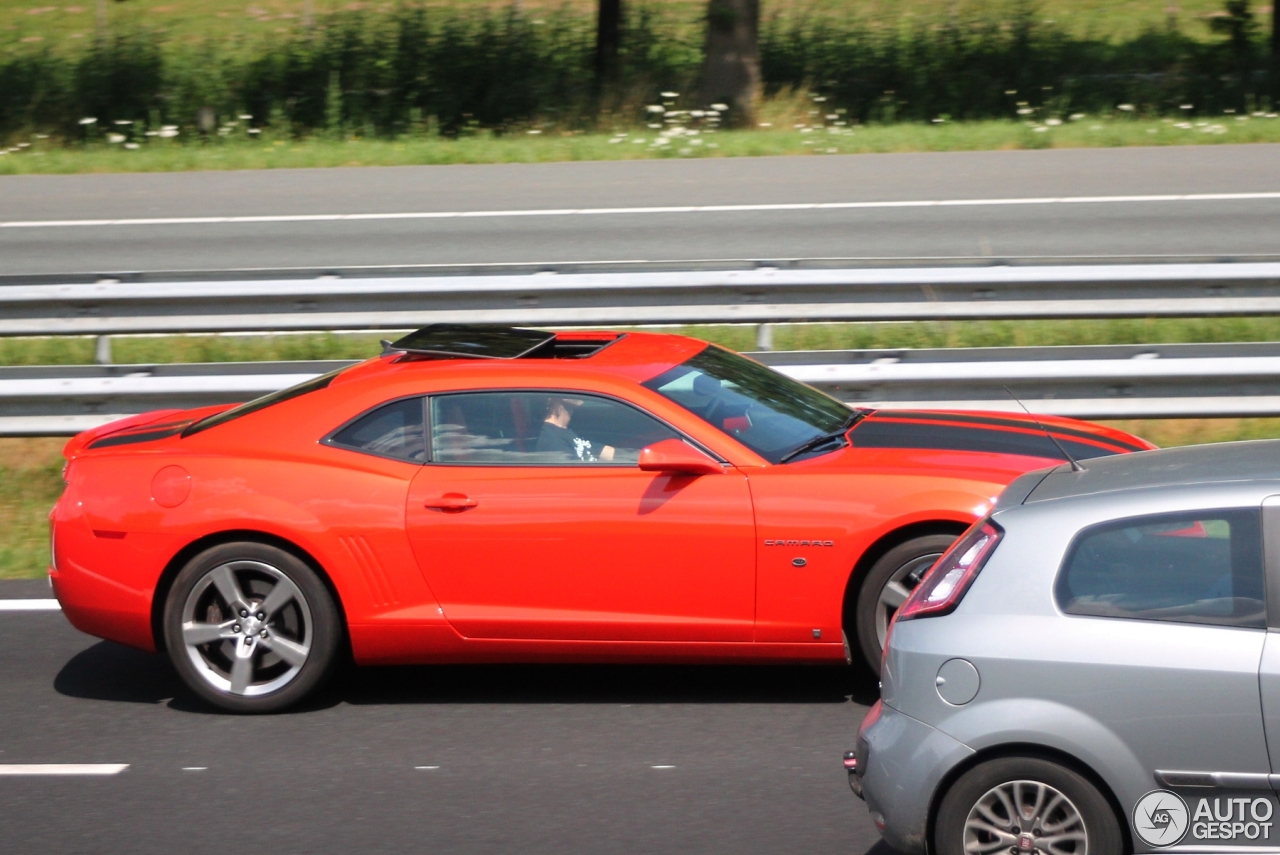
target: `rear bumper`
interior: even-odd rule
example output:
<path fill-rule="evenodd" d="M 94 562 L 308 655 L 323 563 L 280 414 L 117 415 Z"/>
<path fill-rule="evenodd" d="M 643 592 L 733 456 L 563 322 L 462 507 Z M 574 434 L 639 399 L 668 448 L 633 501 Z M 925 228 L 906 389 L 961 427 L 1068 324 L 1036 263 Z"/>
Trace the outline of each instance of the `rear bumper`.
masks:
<path fill-rule="evenodd" d="M 151 652 L 156 650 L 150 619 L 150 599 L 130 592 L 121 597 L 122 592 L 103 581 L 82 572 L 50 569 L 49 576 L 54 594 L 69 622 L 77 629 L 87 634 Z"/>
<path fill-rule="evenodd" d="M 75 628 L 88 634 L 148 651 L 156 650 L 151 624 L 152 596 L 169 544 L 169 538 L 132 533 L 106 538 L 92 530 L 75 502 L 65 501 L 65 495 L 52 512 L 54 565 L 48 571 L 50 583 L 66 617 Z"/>
<path fill-rule="evenodd" d="M 910 855 L 922 855 L 926 852 L 930 808 L 939 785 L 946 773 L 974 753 L 971 749 L 947 735 L 886 705 L 877 720 L 859 733 L 860 747 L 858 754 L 862 795 L 883 838 L 893 848 Z"/>

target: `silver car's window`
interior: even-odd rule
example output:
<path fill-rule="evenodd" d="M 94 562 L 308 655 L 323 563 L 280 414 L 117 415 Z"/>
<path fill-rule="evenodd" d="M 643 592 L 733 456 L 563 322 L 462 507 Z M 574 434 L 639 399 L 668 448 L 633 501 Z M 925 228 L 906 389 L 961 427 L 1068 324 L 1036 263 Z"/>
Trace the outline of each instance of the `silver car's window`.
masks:
<path fill-rule="evenodd" d="M 367 453 L 421 463 L 426 457 L 423 399 L 419 397 L 389 403 L 356 420 L 333 435 L 328 443 Z"/>
<path fill-rule="evenodd" d="M 1070 614 L 1262 628 L 1266 625 L 1260 516 L 1257 508 L 1131 518 L 1088 528 L 1077 537 L 1056 583 L 1056 598 L 1063 611 Z"/>
<path fill-rule="evenodd" d="M 608 398 L 566 391 L 462 393 L 438 396 L 431 398 L 432 463 L 459 464 L 501 466 L 636 465 L 640 450 L 647 445 L 678 436 L 671 428 L 631 406 Z"/>

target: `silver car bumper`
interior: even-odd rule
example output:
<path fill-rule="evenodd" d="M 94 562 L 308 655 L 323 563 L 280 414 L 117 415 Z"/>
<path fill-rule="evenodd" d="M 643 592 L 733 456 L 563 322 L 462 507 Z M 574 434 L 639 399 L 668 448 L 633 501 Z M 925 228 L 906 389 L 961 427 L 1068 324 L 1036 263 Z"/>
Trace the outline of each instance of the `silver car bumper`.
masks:
<path fill-rule="evenodd" d="M 883 838 L 891 847 L 911 855 L 925 855 L 930 804 L 939 784 L 947 772 L 973 754 L 972 750 L 949 736 L 890 707 L 882 705 L 879 717 L 859 731 L 858 764 L 862 795 Z"/>

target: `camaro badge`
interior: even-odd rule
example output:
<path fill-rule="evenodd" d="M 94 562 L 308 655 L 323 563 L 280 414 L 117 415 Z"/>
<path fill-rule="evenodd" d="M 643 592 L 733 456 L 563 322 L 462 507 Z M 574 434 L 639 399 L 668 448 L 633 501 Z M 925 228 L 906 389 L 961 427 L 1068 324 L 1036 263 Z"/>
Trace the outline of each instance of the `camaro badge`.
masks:
<path fill-rule="evenodd" d="M 1163 848 L 1177 844 L 1186 834 L 1189 823 L 1189 812 L 1186 804 L 1180 796 L 1167 790 L 1155 790 L 1144 795 L 1135 806 L 1132 819 L 1134 829 L 1143 842 L 1153 847 Z"/>
<path fill-rule="evenodd" d="M 830 540 L 770 539 L 765 539 L 764 546 L 803 546 L 826 547 L 834 547 L 834 542 Z"/>

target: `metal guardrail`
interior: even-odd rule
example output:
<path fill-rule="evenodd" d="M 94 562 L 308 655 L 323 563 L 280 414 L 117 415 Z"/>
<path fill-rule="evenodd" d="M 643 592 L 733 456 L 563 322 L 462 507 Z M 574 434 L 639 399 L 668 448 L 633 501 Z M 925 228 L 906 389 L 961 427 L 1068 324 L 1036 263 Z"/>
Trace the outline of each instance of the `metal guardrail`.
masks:
<path fill-rule="evenodd" d="M 1007 386 L 1034 412 L 1096 419 L 1280 415 L 1280 343 L 1127 345 L 1069 347 L 775 352 L 751 354 L 787 374 L 830 392 L 846 402 L 874 406 L 913 408 L 1019 410 L 1003 388 Z M 0 435 L 68 435 L 128 414 L 162 408 L 191 407 L 249 399 L 304 380 L 350 362 L 347 361 L 25 367 L 0 368 Z"/>
<path fill-rule="evenodd" d="M 1140 317 L 1280 314 L 1280 262 L 1256 261 L 1235 263 L 1129 264 L 825 269 L 760 267 L 755 269 L 357 278 L 218 280 L 18 284 L 0 285 L 0 336 L 143 333 L 404 329 L 441 321 L 556 326 L 685 323 L 760 323 L 794 321 Z"/>

